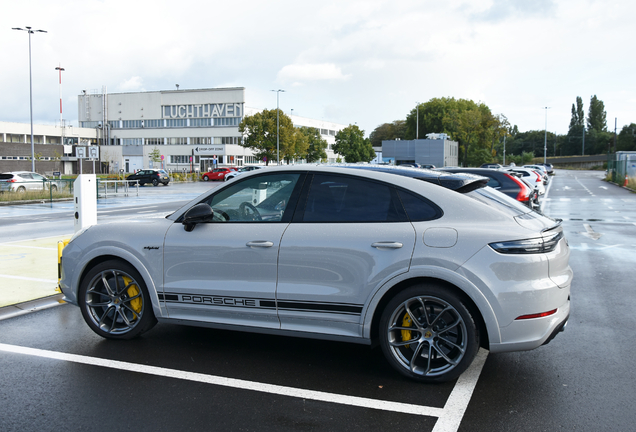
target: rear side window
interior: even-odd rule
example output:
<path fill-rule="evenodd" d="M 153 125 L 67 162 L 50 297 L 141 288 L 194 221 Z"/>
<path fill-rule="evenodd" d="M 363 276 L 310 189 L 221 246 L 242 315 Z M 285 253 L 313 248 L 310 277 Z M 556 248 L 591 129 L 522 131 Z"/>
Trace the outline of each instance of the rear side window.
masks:
<path fill-rule="evenodd" d="M 316 174 L 313 178 L 307 197 L 303 220 L 305 222 L 389 222 L 406 221 L 405 216 L 392 186 L 388 184 L 350 176 Z"/>
<path fill-rule="evenodd" d="M 408 217 L 412 222 L 421 221 L 427 221 L 440 218 L 443 214 L 442 210 L 436 205 L 425 198 L 408 191 L 399 189 L 398 193 Z"/>

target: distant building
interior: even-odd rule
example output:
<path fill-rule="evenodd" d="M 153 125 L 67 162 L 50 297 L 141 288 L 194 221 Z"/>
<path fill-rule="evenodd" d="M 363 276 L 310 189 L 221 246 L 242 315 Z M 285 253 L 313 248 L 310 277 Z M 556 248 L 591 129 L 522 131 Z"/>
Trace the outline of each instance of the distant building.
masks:
<path fill-rule="evenodd" d="M 98 144 L 98 131 L 94 129 L 80 128 L 68 126 L 62 127 L 55 125 L 34 125 L 34 147 L 36 172 L 51 175 L 54 171 L 66 174 L 78 173 L 78 160 L 75 156 L 74 148 L 78 145 L 86 146 Z M 0 172 L 17 171 L 31 171 L 32 167 L 31 160 L 31 128 L 29 123 L 0 122 Z M 92 172 L 92 164 L 86 163 L 83 167 L 86 172 Z M 96 170 L 99 172 L 99 165 Z"/>
<path fill-rule="evenodd" d="M 254 156 L 250 149 L 239 146 L 242 139 L 238 127 L 244 116 L 261 111 L 245 106 L 245 87 L 211 89 L 173 90 L 109 94 L 104 90 L 100 93 L 89 94 L 85 92 L 78 97 L 80 127 L 101 129 L 105 146 L 102 150 L 101 160 L 109 163 L 109 170 L 130 172 L 144 168 L 162 168 L 169 170 L 205 171 L 217 164 L 239 166 L 266 163 Z M 295 126 L 309 126 L 317 128 L 329 145 L 328 158 L 335 162 L 336 157 L 331 149 L 337 131 L 345 127 L 334 123 L 294 116 L 290 116 Z M 150 155 L 154 149 L 160 150 L 161 162 L 152 162 Z"/>
<path fill-rule="evenodd" d="M 393 163 L 397 165 L 405 163 L 417 163 L 423 165 L 435 165 L 436 167 L 453 166 L 458 166 L 458 158 L 459 146 L 457 142 L 449 140 L 447 134 L 428 134 L 427 136 L 435 139 L 401 140 L 386 140 L 382 141 L 382 156 L 385 161 L 389 160 Z"/>

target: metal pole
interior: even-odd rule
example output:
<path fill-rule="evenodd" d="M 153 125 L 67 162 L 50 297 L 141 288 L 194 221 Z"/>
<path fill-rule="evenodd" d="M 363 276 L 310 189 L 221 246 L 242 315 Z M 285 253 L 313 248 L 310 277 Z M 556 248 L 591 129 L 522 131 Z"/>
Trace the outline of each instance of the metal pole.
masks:
<path fill-rule="evenodd" d="M 419 102 L 416 102 L 416 140 L 420 139 L 419 138 Z"/>
<path fill-rule="evenodd" d="M 31 54 L 31 34 L 35 32 L 40 32 L 47 33 L 43 30 L 31 30 L 32 28 L 27 26 L 25 29 L 19 28 L 12 28 L 15 30 L 27 31 L 29 35 L 29 67 L 30 89 L 30 116 L 31 138 L 31 154 L 32 168 L 32 172 L 35 172 L 35 162 L 34 141 L 33 122 L 33 118 L 32 85 L 32 77 Z"/>
<path fill-rule="evenodd" d="M 582 154 L 584 157 L 585 141 L 585 126 L 583 126 L 582 137 Z"/>
<path fill-rule="evenodd" d="M 614 142 L 614 153 L 616 153 L 617 134 L 617 119 L 615 116 L 615 125 Z"/>
<path fill-rule="evenodd" d="M 545 127 L 544 146 L 544 162 L 542 163 L 546 164 L 547 158 L 546 160 L 547 150 L 547 110 L 551 107 L 545 107 Z"/>
<path fill-rule="evenodd" d="M 506 146 L 506 135 L 504 134 L 503 151 L 503 165 L 507 164 L 506 163 L 505 157 L 506 155 L 505 144 Z"/>
<path fill-rule="evenodd" d="M 279 94 L 280 92 L 284 92 L 286 90 L 279 89 L 277 90 L 270 90 L 277 93 L 277 165 L 281 164 L 280 163 L 279 154 Z"/>
<path fill-rule="evenodd" d="M 59 71 L 59 84 L 60 104 L 60 127 L 62 127 L 63 120 L 62 109 L 62 73 L 65 69 L 61 67 L 61 62 L 59 66 L 54 69 Z"/>

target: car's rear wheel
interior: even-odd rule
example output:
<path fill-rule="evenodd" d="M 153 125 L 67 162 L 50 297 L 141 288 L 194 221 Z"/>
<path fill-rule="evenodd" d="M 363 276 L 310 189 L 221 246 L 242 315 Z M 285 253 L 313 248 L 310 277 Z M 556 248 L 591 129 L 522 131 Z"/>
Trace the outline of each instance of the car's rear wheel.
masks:
<path fill-rule="evenodd" d="M 203 177 L 204 182 L 205 181 L 209 181 L 209 177 L 206 175 L 204 176 Z"/>
<path fill-rule="evenodd" d="M 56 185 L 52 184 L 50 187 L 51 191 L 53 192 L 57 192 L 57 188 L 58 189 Z"/>
<path fill-rule="evenodd" d="M 82 280 L 79 291 L 78 300 L 83 317 L 91 329 L 100 336 L 111 339 L 131 339 L 152 328 L 156 322 L 146 285 L 140 275 L 130 264 L 117 260 L 110 260 L 99 264 L 91 269 Z"/>
<path fill-rule="evenodd" d="M 24 193 L 26 192 L 26 188 L 23 186 L 21 186 L 17 188 L 17 192 L 20 193 Z"/>
<path fill-rule="evenodd" d="M 152 182 L 153 186 L 156 186 L 154 187 L 158 186 L 159 182 L 157 179 L 153 179 Z"/>
<path fill-rule="evenodd" d="M 457 377 L 469 367 L 479 347 L 479 334 L 473 317 L 460 298 L 448 289 L 435 285 L 418 285 L 402 291 L 389 302 L 383 312 L 380 323 L 380 342 L 384 355 L 392 366 L 405 376 L 422 382 L 439 382 L 451 380 Z"/>

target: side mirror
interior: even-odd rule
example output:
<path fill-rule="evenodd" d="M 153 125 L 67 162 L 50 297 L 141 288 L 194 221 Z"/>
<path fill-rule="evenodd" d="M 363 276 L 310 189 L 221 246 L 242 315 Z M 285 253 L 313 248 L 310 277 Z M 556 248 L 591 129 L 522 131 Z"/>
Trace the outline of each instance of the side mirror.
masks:
<path fill-rule="evenodd" d="M 190 232 L 195 228 L 196 224 L 201 223 L 209 222 L 213 220 L 214 213 L 212 209 L 208 204 L 201 203 L 194 206 L 187 211 L 184 215 L 182 223 L 184 225 L 185 231 Z"/>

